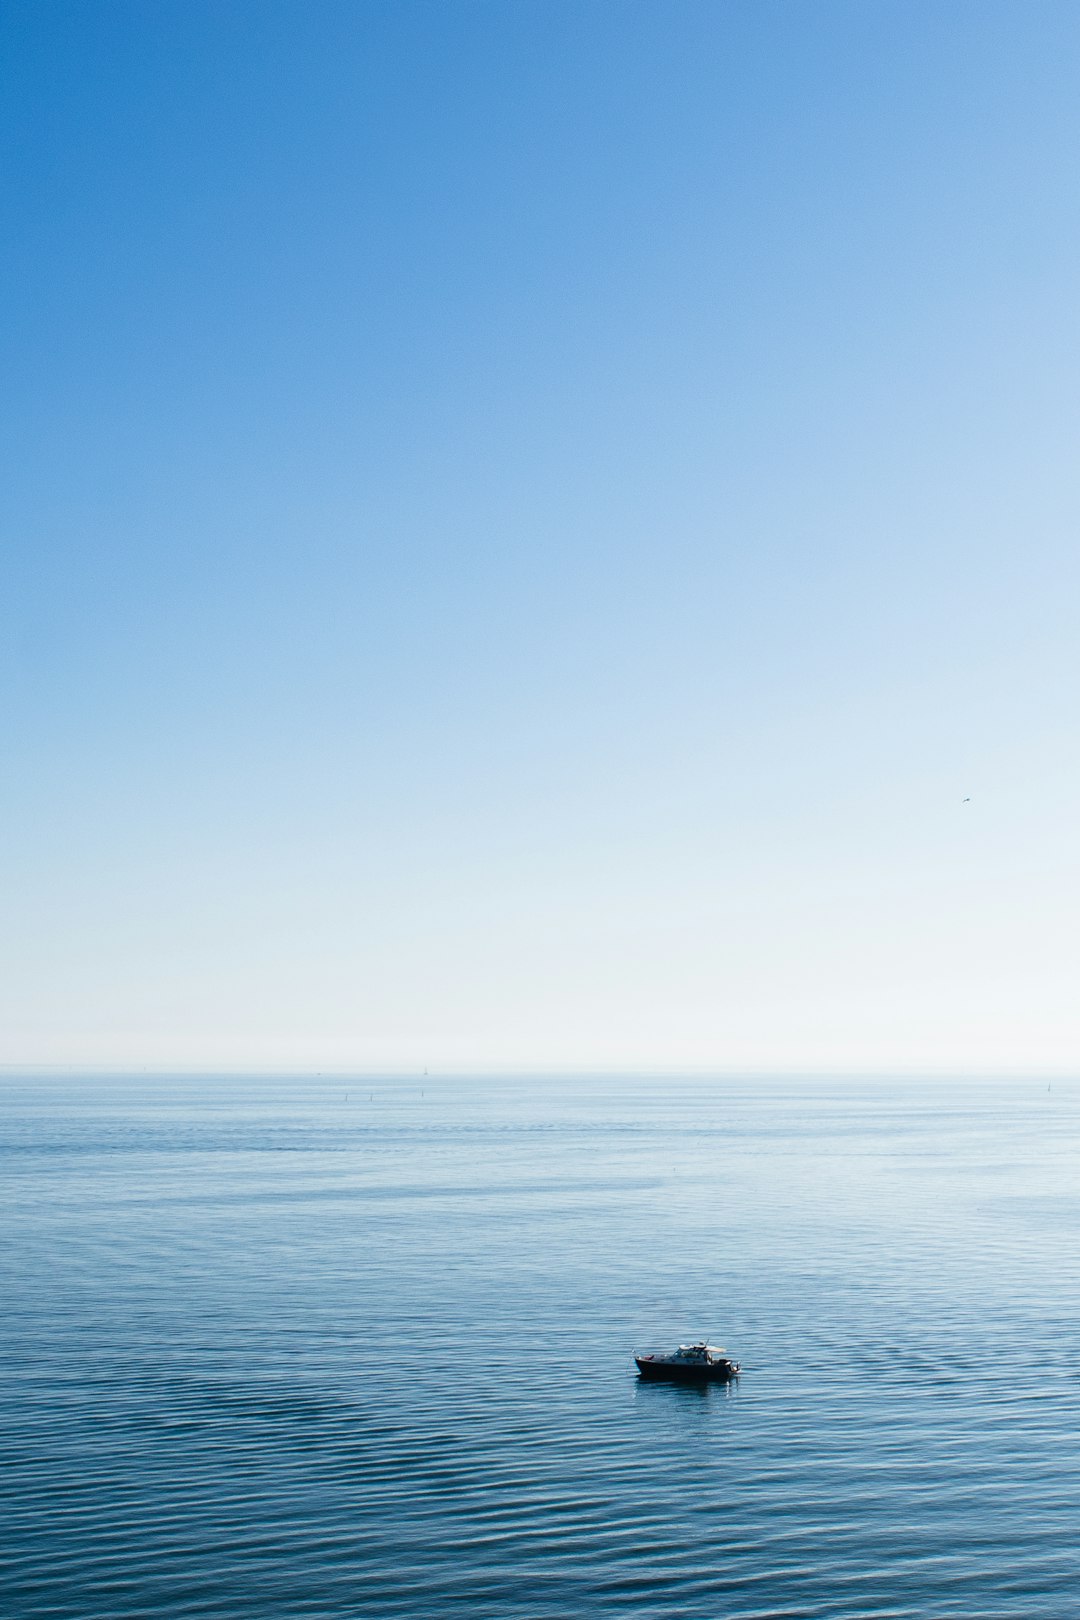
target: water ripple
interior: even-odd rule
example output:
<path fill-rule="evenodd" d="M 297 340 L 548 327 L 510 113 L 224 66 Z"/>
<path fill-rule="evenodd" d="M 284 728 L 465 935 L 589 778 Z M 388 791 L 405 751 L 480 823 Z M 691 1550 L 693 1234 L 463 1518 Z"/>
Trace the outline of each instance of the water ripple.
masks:
<path fill-rule="evenodd" d="M 1080 1106 L 1067 1088 L 825 1086 L 650 1083 L 376 1085 L 359 1120 L 343 1089 L 292 1082 L 178 1083 L 149 1096 L 128 1082 L 10 1084 L 0 1095 L 0 1200 L 3 1204 L 0 1501 L 5 1527 L 0 1603 L 17 1620 L 182 1617 L 646 1617 L 650 1620 L 1064 1618 L 1077 1607 L 1080 1407 L 1080 1264 L 1072 1242 Z M 703 1331 L 723 1336 L 745 1365 L 737 1383 L 700 1390 L 636 1382 L 629 1351 Z"/>

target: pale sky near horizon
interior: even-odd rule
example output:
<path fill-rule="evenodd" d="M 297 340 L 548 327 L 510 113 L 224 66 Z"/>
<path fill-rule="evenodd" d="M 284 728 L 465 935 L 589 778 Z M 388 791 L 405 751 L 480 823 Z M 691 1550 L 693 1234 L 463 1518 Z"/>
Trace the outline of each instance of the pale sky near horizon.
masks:
<path fill-rule="evenodd" d="M 4 389 L 0 1065 L 191 1068 L 1080 1069 L 1077 697 L 1080 8 L 1071 3 L 460 0 L 285 4 L 278 0 L 8 0 L 0 14 Z"/>

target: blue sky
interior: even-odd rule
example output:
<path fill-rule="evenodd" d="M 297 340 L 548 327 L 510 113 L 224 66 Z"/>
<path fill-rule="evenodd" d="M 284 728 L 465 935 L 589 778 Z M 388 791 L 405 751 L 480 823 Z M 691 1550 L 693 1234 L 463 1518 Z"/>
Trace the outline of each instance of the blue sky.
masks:
<path fill-rule="evenodd" d="M 1077 509 L 1080 15 L 1071 3 L 747 3 L 62 3 L 10 0 L 0 15 L 5 436 L 3 484 L 0 1063 L 99 1067 L 908 1069 L 1078 1067 Z"/>

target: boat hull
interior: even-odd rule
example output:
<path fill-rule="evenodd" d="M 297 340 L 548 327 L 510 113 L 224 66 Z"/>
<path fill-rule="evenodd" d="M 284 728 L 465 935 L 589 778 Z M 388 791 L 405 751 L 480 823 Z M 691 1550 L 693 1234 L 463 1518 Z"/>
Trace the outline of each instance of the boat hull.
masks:
<path fill-rule="evenodd" d="M 634 1357 L 641 1378 L 650 1381 L 669 1381 L 698 1384 L 717 1382 L 726 1383 L 738 1375 L 738 1365 L 732 1362 L 697 1364 L 676 1361 L 658 1357 Z"/>

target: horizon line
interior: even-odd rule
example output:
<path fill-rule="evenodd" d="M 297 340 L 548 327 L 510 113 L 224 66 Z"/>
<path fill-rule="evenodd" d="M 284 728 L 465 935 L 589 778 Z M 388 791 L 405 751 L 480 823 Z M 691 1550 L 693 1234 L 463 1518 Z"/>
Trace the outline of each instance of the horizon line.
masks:
<path fill-rule="evenodd" d="M 773 1079 L 802 1080 L 885 1079 L 892 1080 L 973 1079 L 1080 1080 L 1080 1064 L 1068 1067 L 984 1067 L 965 1065 L 876 1067 L 867 1065 L 806 1067 L 686 1065 L 659 1066 L 565 1065 L 449 1065 L 419 1070 L 413 1067 L 370 1067 L 245 1066 L 93 1065 L 0 1062 L 0 1079 L 41 1076 L 99 1079 L 136 1077 L 182 1079 L 250 1079 L 262 1078 L 386 1080 L 495 1079 L 517 1080 L 590 1078 L 603 1079 L 693 1079 L 708 1080 Z"/>

